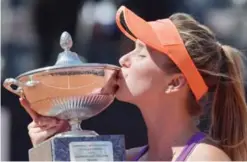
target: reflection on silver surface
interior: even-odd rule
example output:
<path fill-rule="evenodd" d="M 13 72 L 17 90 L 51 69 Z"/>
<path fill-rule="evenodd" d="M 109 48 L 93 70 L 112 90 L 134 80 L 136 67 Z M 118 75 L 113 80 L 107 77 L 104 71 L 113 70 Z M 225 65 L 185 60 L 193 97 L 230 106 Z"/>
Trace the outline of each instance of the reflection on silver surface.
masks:
<path fill-rule="evenodd" d="M 4 81 L 4 87 L 13 93 L 26 98 L 29 102 L 33 110 L 39 114 L 45 116 L 53 116 L 61 119 L 72 120 L 76 119 L 80 120 L 84 120 L 92 117 L 103 111 L 106 108 L 113 102 L 115 92 L 117 87 L 116 84 L 117 74 L 119 70 L 119 67 L 113 65 L 103 64 L 90 64 L 82 63 L 77 54 L 70 51 L 73 43 L 70 35 L 66 31 L 61 35 L 60 44 L 64 51 L 60 53 L 54 66 L 46 67 L 30 71 L 20 75 L 16 79 L 12 78 L 9 78 Z"/>

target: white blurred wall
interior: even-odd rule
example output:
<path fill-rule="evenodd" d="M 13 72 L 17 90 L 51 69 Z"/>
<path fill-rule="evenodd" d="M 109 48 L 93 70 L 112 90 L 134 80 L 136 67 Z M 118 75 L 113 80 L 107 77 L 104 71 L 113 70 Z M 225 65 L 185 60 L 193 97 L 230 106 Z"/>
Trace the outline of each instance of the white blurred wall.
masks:
<path fill-rule="evenodd" d="M 1 161 L 9 161 L 10 159 L 10 129 L 11 123 L 10 123 L 11 121 L 10 116 L 11 118 L 10 114 L 5 107 L 1 107 Z"/>

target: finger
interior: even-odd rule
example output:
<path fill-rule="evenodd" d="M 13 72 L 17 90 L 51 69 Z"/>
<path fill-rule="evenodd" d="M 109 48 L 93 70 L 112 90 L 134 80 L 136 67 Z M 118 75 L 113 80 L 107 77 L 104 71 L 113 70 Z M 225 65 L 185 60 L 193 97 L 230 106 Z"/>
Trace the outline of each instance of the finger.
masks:
<path fill-rule="evenodd" d="M 31 137 L 31 140 L 34 146 L 44 141 L 50 137 L 57 133 L 60 127 L 52 127 L 52 128 L 38 132 L 37 133 L 33 132 L 29 132 L 29 136 Z"/>
<path fill-rule="evenodd" d="M 31 109 L 30 105 L 26 99 L 22 98 L 19 99 L 19 100 L 21 104 L 26 111 L 31 117 L 34 121 L 37 121 L 39 117 L 39 116 L 36 112 Z"/>
<path fill-rule="evenodd" d="M 29 133 L 31 131 L 38 132 L 40 131 L 33 131 L 35 130 L 42 129 L 43 130 L 48 129 L 52 127 L 54 127 L 54 125 L 46 125 L 42 126 L 33 121 L 33 122 L 30 123 L 27 128 L 28 128 Z"/>
<path fill-rule="evenodd" d="M 59 131 L 61 128 L 61 126 L 57 126 L 53 127 L 49 129 L 43 131 L 38 134 L 43 138 L 44 138 L 44 140 L 54 135 L 59 132 Z"/>
<path fill-rule="evenodd" d="M 29 130 L 36 127 L 40 127 L 39 126 L 36 122 L 33 121 L 27 126 L 28 130 Z"/>
<path fill-rule="evenodd" d="M 45 131 L 49 129 L 48 127 L 33 127 L 35 128 L 29 129 L 28 133 L 30 134 L 34 134 L 39 133 L 43 131 Z M 50 128 L 52 128 L 51 126 Z M 53 125 L 53 127 L 54 127 L 54 126 Z"/>
<path fill-rule="evenodd" d="M 61 127 L 62 129 L 63 131 L 63 129 L 66 130 L 69 128 L 70 128 L 70 127 L 69 123 L 65 120 L 57 120 L 57 122 L 55 123 L 48 122 L 46 121 L 47 123 L 45 124 L 44 122 L 40 124 L 36 123 L 35 121 L 31 122 L 28 126 L 28 130 L 30 131 L 35 130 L 45 130 L 49 129 L 53 127 Z M 36 132 L 40 132 L 38 131 L 33 131 Z M 36 128 L 38 129 L 35 129 Z"/>
<path fill-rule="evenodd" d="M 28 130 L 30 130 L 38 127 L 42 127 L 44 129 L 49 129 L 49 128 L 63 124 L 64 121 L 50 118 L 48 117 L 40 117 L 38 121 L 33 121 L 27 126 Z"/>
<path fill-rule="evenodd" d="M 40 126 L 34 127 L 30 129 L 29 128 L 29 133 L 32 134 L 33 133 L 37 133 L 51 129 L 55 127 L 60 127 L 58 126 L 47 125 L 45 126 Z"/>
<path fill-rule="evenodd" d="M 50 129 L 56 129 L 57 131 L 57 133 L 68 131 L 70 130 L 70 125 L 66 122 L 62 122 L 58 125 L 54 126 L 49 125 L 37 127 L 30 129 L 29 133 L 33 134 L 34 133 L 39 133 L 45 131 L 50 131 Z"/>
<path fill-rule="evenodd" d="M 33 127 L 31 130 L 30 128 L 28 133 L 31 138 L 31 139 L 33 146 L 35 146 L 40 143 L 44 141 L 57 133 L 66 132 L 64 131 L 69 131 L 70 129 L 69 123 L 67 121 L 63 121 L 61 124 L 61 125 L 51 127 L 47 128 L 49 127 Z"/>
<path fill-rule="evenodd" d="M 37 122 L 38 125 L 41 126 L 51 125 L 52 126 L 60 125 L 63 121 L 53 117 L 48 117 L 40 116 L 38 121 Z"/>

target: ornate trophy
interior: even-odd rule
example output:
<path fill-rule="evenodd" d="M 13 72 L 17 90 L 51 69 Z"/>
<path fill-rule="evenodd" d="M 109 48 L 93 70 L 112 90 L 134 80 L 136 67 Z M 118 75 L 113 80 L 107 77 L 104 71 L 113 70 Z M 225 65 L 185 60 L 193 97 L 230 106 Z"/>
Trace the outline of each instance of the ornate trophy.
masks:
<path fill-rule="evenodd" d="M 68 120 L 71 126 L 71 131 L 58 134 L 35 147 L 29 150 L 29 160 L 32 161 L 113 161 L 121 161 L 125 160 L 125 154 L 124 135 L 98 135 L 96 132 L 87 130 L 82 130 L 80 126 L 81 121 L 95 116 L 104 110 L 113 102 L 116 89 L 116 80 L 119 67 L 107 64 L 100 64 L 82 63 L 77 54 L 70 51 L 72 44 L 72 39 L 68 32 L 63 32 L 60 39 L 60 44 L 64 51 L 60 53 L 54 66 L 46 67 L 30 71 L 20 75 L 15 79 L 9 78 L 4 81 L 4 87 L 13 93 L 14 93 L 25 98 L 29 101 L 32 110 L 41 115 L 53 117 Z"/>

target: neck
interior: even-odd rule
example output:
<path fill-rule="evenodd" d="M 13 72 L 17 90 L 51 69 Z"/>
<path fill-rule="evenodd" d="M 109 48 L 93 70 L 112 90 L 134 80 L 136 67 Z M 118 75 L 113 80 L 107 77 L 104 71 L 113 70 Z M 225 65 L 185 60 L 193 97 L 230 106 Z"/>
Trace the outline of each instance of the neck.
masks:
<path fill-rule="evenodd" d="M 148 133 L 148 143 L 149 147 L 148 156 L 148 160 L 152 161 L 159 160 L 171 160 L 174 154 L 177 154 L 177 151 L 180 152 L 187 142 L 196 131 L 198 131 L 191 117 L 186 113 L 181 113 L 181 111 L 185 111 L 187 109 L 182 105 L 186 104 L 179 105 L 179 102 L 173 102 L 163 101 L 161 102 L 148 102 L 153 104 L 146 104 L 138 108 L 140 108 L 147 127 Z M 152 111 L 149 110 L 152 109 Z"/>

